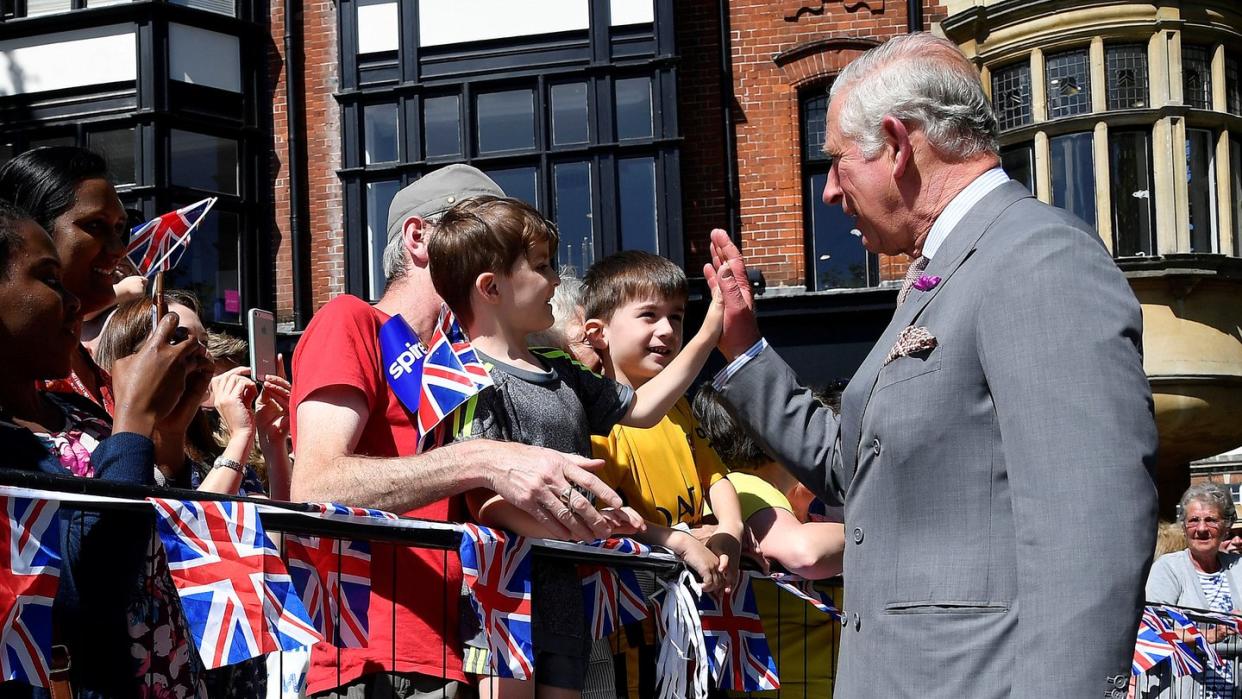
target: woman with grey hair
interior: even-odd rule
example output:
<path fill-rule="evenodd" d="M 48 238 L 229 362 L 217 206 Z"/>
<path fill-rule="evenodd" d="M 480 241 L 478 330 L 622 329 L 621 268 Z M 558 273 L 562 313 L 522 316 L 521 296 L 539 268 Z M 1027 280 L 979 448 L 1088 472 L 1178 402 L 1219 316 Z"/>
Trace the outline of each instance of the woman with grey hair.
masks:
<path fill-rule="evenodd" d="M 1190 487 L 1182 496 L 1179 506 L 1178 522 L 1182 525 L 1189 548 L 1162 556 L 1152 566 L 1146 586 L 1147 603 L 1167 604 L 1236 614 L 1242 599 L 1242 555 L 1220 552 L 1220 546 L 1237 516 L 1232 497 L 1226 488 L 1214 483 L 1201 483 Z M 1233 668 L 1226 665 L 1218 668 L 1206 667 L 1202 676 L 1196 675 L 1194 679 L 1203 683 L 1202 693 L 1194 696 L 1217 697 L 1233 697 L 1235 678 Z M 1232 633 L 1225 625 L 1200 629 L 1209 642 L 1216 643 Z"/>

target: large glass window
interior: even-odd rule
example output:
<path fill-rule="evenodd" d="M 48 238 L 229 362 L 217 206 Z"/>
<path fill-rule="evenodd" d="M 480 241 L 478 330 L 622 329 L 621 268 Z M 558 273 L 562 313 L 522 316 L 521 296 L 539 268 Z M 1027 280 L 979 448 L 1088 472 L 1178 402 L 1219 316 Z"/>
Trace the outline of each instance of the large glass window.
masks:
<path fill-rule="evenodd" d="M 616 123 L 618 139 L 650 138 L 652 134 L 652 107 L 651 80 L 647 77 L 620 79 L 616 81 Z"/>
<path fill-rule="evenodd" d="M 1046 55 L 1046 86 L 1048 102 L 1048 115 L 1050 119 L 1087 113 L 1091 112 L 1089 60 L 1087 48 Z"/>
<path fill-rule="evenodd" d="M 581 82 L 554 85 L 550 88 L 551 98 L 553 145 L 557 146 L 589 143 L 590 139 L 589 129 L 587 84 Z"/>
<path fill-rule="evenodd" d="M 1226 85 L 1226 108 L 1230 113 L 1242 115 L 1242 83 L 1240 83 L 1239 66 L 1239 56 L 1228 52 L 1226 59 L 1225 81 Z"/>
<path fill-rule="evenodd" d="M 477 149 L 479 154 L 495 153 L 516 150 L 527 150 L 535 148 L 535 129 L 533 92 L 528 89 L 478 94 L 476 114 L 477 122 Z"/>
<path fill-rule="evenodd" d="M 368 292 L 370 300 L 378 300 L 384 291 L 386 281 L 382 261 L 384 250 L 387 244 L 387 221 L 390 204 L 400 188 L 400 182 L 395 180 L 383 180 L 366 183 L 366 222 L 367 247 L 370 253 Z"/>
<path fill-rule="evenodd" d="M 1052 204 L 1073 213 L 1094 227 L 1096 222 L 1095 178 L 1094 173 L 1093 136 L 1092 132 L 1080 132 L 1055 137 L 1049 140 L 1052 196 Z"/>
<path fill-rule="evenodd" d="M 1148 84 L 1147 47 L 1142 44 L 1121 44 L 1106 46 L 1107 108 L 1111 110 L 1122 109 L 1143 108 L 1148 106 Z"/>
<path fill-rule="evenodd" d="M 452 156 L 457 157 L 462 154 L 461 135 L 461 121 L 458 94 L 438 97 L 428 97 L 423 102 L 423 124 L 424 146 L 426 157 Z"/>
<path fill-rule="evenodd" d="M 240 290 L 239 265 L 239 220 L 238 215 L 213 209 L 202 220 L 192 235 L 189 247 L 178 263 L 167 275 L 167 287 L 191 291 L 197 298 L 201 307 L 200 317 L 206 323 L 240 323 L 243 312 Z M 185 206 L 194 202 L 180 201 L 175 207 Z"/>
<path fill-rule="evenodd" d="M 558 34 L 524 33 L 474 42 L 401 44 L 396 54 L 343 52 L 342 92 L 337 96 L 352 122 L 344 132 L 360 134 L 344 145 L 341 175 L 345 191 L 347 291 L 362 295 L 380 291 L 381 235 L 369 222 L 385 207 L 393 188 L 399 188 L 448 163 L 467 163 L 487 173 L 507 194 L 530 203 L 557 224 L 560 235 L 557 263 L 584 271 L 596 258 L 624 249 L 647 249 L 681 264 L 683 254 L 679 156 L 681 142 L 677 118 L 675 65 L 664 48 L 673 46 L 672 24 L 651 22 L 565 31 Z M 420 32 L 402 33 L 400 41 L 408 41 L 413 33 L 427 37 L 428 26 L 420 25 Z M 385 0 L 342 0 L 375 4 Z"/>
<path fill-rule="evenodd" d="M 1031 95 L 1031 78 L 1029 62 L 1024 61 L 995 69 L 992 74 L 992 98 L 993 106 L 1000 128 L 1004 130 L 1032 123 Z"/>
<path fill-rule="evenodd" d="M 559 265 L 573 267 L 580 275 L 594 262 L 593 227 L 594 212 L 591 191 L 591 164 L 587 162 L 569 162 L 554 165 L 554 193 L 555 201 L 554 216 L 557 223 L 559 235 L 559 247 L 557 258 Z"/>
<path fill-rule="evenodd" d="M 399 160 L 398 141 L 397 105 L 391 104 L 366 105 L 363 110 L 364 118 L 364 158 L 366 164 L 391 162 Z"/>
<path fill-rule="evenodd" d="M 170 133 L 171 182 L 175 185 L 228 194 L 238 194 L 238 145 L 236 141 L 211 135 L 174 129 Z"/>
<path fill-rule="evenodd" d="M 1001 155 L 1002 167 L 1010 177 L 1026 186 L 1031 192 L 1035 194 L 1034 165 L 1034 145 L 1032 141 L 1028 141 L 1001 148 Z"/>
<path fill-rule="evenodd" d="M 1191 252 L 1210 253 L 1217 251 L 1216 229 L 1217 225 L 1214 146 L 1213 132 L 1202 129 L 1187 129 L 1186 145 L 1189 221 Z"/>
<path fill-rule="evenodd" d="M 832 162 L 822 149 L 826 133 L 828 96 L 820 92 L 802 99 L 801 116 L 805 221 L 808 270 L 808 287 L 814 290 L 867 287 L 878 283 L 878 261 L 862 245 L 854 218 L 846 215 L 841 206 L 825 204 L 822 197 Z"/>
<path fill-rule="evenodd" d="M 1242 256 L 1242 139 L 1235 136 L 1230 138 L 1230 167 L 1233 213 L 1233 256 Z"/>
<path fill-rule="evenodd" d="M 1152 255 L 1155 249 L 1154 244 L 1151 145 L 1150 129 L 1114 130 L 1109 133 L 1109 156 L 1114 252 L 1116 256 Z"/>
<path fill-rule="evenodd" d="M 1182 55 L 1183 98 L 1188 106 L 1200 109 L 1212 109 L 1212 85 L 1211 81 L 1210 52 L 1207 46 L 1183 44 Z"/>
<path fill-rule="evenodd" d="M 136 179 L 135 162 L 135 127 L 96 131 L 87 134 L 87 147 L 104 157 L 108 166 L 109 174 L 117 185 L 125 185 L 135 183 Z"/>

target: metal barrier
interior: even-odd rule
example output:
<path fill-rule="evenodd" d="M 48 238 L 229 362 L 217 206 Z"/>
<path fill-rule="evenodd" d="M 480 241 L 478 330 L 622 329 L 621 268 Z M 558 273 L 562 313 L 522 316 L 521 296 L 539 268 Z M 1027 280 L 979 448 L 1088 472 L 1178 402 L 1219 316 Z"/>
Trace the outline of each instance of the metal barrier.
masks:
<path fill-rule="evenodd" d="M 1126 696 L 1142 699 L 1242 699 L 1242 637 L 1238 636 L 1242 617 L 1199 609 L 1150 603 L 1146 612 L 1157 615 L 1150 625 L 1146 620 L 1140 628 L 1140 642 L 1136 650 L 1135 663 L 1140 662 L 1144 634 L 1151 635 L 1150 626 L 1156 626 L 1156 634 L 1175 641 L 1178 647 L 1174 656 L 1163 660 L 1150 669 L 1133 676 Z"/>
<path fill-rule="evenodd" d="M 457 553 L 461 539 L 461 526 L 403 518 L 395 521 L 341 521 L 307 516 L 318 511 L 313 505 L 222 495 L 170 488 L 151 489 L 130 484 L 0 469 L 0 486 L 59 492 L 68 497 L 86 496 L 90 501 L 74 501 L 66 506 L 81 510 L 141 513 L 155 518 L 150 505 L 140 501 L 148 497 L 182 500 L 251 502 L 263 506 L 262 523 L 267 532 L 353 541 L 364 540 L 374 545 L 371 556 L 396 556 L 397 546 L 439 552 L 439 563 L 447 569 L 459 565 Z M 830 697 L 840 625 L 789 593 L 781 593 L 770 581 L 758 580 L 754 587 L 770 648 L 782 680 L 781 690 L 746 693 L 713 691 L 713 696 L 780 697 Z M 675 575 L 683 566 L 668 554 L 621 557 L 574 544 L 536 541 L 532 549 L 534 562 L 553 560 L 645 570 L 658 575 Z M 269 681 L 261 696 L 277 697 L 298 696 L 271 683 L 294 677 L 304 659 L 288 652 L 270 655 L 266 672 L 255 669 L 249 674 L 266 676 Z M 460 591 L 426 581 L 394 579 L 387 581 L 395 589 L 411 584 L 429 590 L 438 587 L 446 610 L 455 608 Z M 209 686 L 209 696 L 260 696 L 260 690 L 227 690 L 230 672 L 208 671 L 217 673 L 216 686 Z M 459 620 L 446 613 L 439 623 L 439 640 L 456 638 Z M 396 639 L 404 632 L 394 624 L 386 667 L 400 667 Z M 840 606 L 841 591 L 839 578 L 825 585 Z M 438 675 L 449 676 L 449 649 L 445 646 Z M 320 644 L 315 652 L 337 653 L 339 680 L 341 650 Z M 613 696 L 623 692 L 614 683 L 605 691 L 586 696 Z M 392 606 L 385 618 L 395 618 L 396 595 L 387 595 Z M 283 559 L 287 552 L 283 536 L 278 546 Z M 616 641 L 625 631 L 614 634 L 614 650 L 619 650 Z M 147 570 L 148 578 L 158 575 L 153 566 Z M 461 696 L 474 696 L 469 686 Z M 373 605 L 385 596 L 372 596 Z M 539 598 L 532 598 L 532 604 L 537 610 Z"/>

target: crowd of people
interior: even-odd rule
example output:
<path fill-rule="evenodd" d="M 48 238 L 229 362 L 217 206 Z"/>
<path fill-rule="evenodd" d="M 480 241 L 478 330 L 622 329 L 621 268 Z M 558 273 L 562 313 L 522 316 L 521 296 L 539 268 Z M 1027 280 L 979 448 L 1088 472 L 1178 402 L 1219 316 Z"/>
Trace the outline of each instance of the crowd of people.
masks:
<path fill-rule="evenodd" d="M 847 572 L 844 624 L 783 614 L 771 588 L 757 590 L 787 690 L 823 697 L 831 688 L 836 634 L 843 635 L 838 696 L 902 696 L 911 685 L 964 696 L 1091 696 L 1112 691 L 1128 662 L 1152 549 L 1154 424 L 1141 358 L 1139 304 L 1088 225 L 1038 202 L 1000 170 L 994 118 L 975 69 L 950 42 L 915 33 L 872 50 L 841 73 L 832 90 L 825 150 L 834 160 L 824 197 L 855 217 L 868 249 L 913 258 L 892 324 L 840 399 L 804 388 L 759 332 L 743 259 L 725 232 L 712 231 L 705 319 L 688 339 L 686 273 L 662 256 L 628 250 L 600 259 L 577 280 L 556 271 L 557 227 L 475 168 L 455 164 L 428 173 L 396 194 L 388 211 L 384 293 L 375 303 L 342 294 L 319 309 L 296 345 L 290 375 L 250 376 L 242 341 L 204 328 L 194 296 L 173 290 L 156 300 L 124 264 L 127 218 L 100 157 L 75 147 L 44 147 L 17 156 L 0 172 L 0 351 L 9 369 L 0 380 L 0 442 L 13 466 L 81 478 L 375 508 L 425 520 L 480 523 L 528 536 L 577 541 L 625 535 L 672 550 L 713 595 L 728 595 L 738 584 L 743 557 L 815 580 Z M 532 575 L 535 675 L 526 683 L 488 677 L 487 647 L 464 595 L 457 558 L 442 551 L 374 543 L 368 646 L 339 649 L 323 642 L 311 651 L 306 694 L 329 698 L 651 696 L 654 692 L 655 630 L 634 624 L 597 643 L 589 633 L 577 569 L 566 563 L 536 560 Z M 176 609 L 177 597 L 148 517 L 68 508 L 55 637 L 76 697 L 260 696 L 267 677 L 262 659 L 205 672 Z M 380 330 L 394 321 L 430 339 L 446 306 L 456 315 L 492 382 L 445 421 L 432 449 L 420 450 L 418 422 L 395 388 Z M 1186 501 L 1189 558 L 1159 561 L 1147 593 L 1232 607 L 1232 558 L 1208 551 L 1225 517 L 1222 504 L 1204 495 Z M 717 347 L 731 363 L 689 401 L 685 394 Z M 1062 531 L 1091 519 L 1105 531 L 1066 551 Z M 1074 645 L 1058 629 L 1069 619 L 1084 629 Z M 1020 284 L 1005 271 L 1014 259 L 1029 266 Z M 43 695 L 9 682 L 0 696 Z"/>

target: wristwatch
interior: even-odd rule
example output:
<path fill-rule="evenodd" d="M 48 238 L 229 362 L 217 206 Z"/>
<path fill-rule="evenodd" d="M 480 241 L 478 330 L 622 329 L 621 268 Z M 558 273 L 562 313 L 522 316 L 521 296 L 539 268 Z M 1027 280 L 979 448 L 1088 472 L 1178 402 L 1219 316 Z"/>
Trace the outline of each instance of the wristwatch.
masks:
<path fill-rule="evenodd" d="M 244 466 L 236 461 L 220 455 L 213 463 L 213 470 L 221 468 L 227 468 L 244 475 Z"/>

